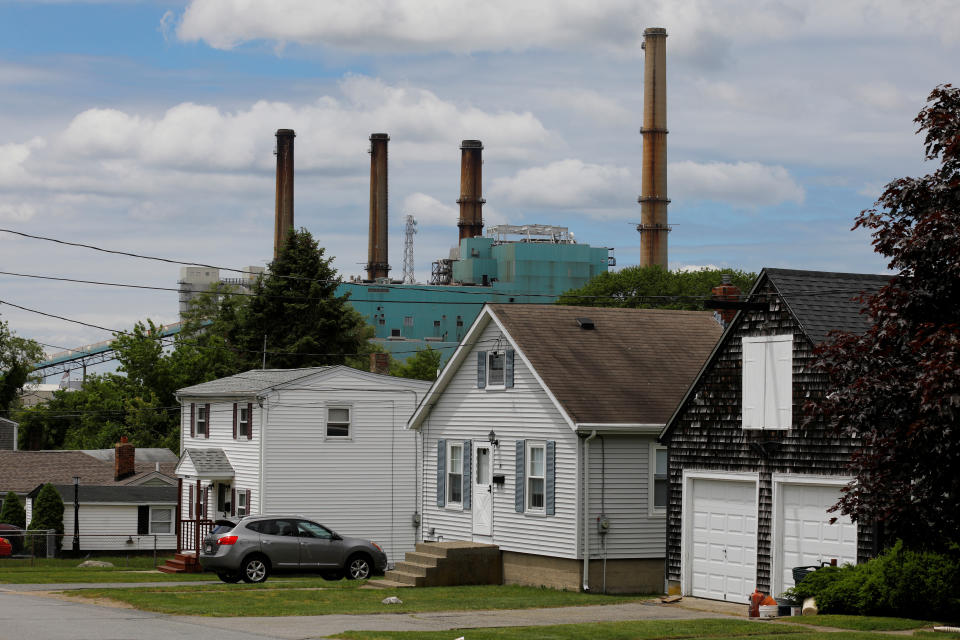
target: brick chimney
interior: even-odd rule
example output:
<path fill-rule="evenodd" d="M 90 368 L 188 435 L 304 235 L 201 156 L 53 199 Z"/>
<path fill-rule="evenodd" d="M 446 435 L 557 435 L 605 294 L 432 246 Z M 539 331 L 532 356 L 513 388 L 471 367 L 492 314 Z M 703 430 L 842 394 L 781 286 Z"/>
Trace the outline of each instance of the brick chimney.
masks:
<path fill-rule="evenodd" d="M 373 373 L 388 375 L 389 373 L 389 353 L 370 353 L 370 371 Z"/>
<path fill-rule="evenodd" d="M 122 436 L 120 442 L 115 445 L 114 468 L 114 475 L 115 481 L 119 481 L 135 474 L 135 446 L 128 442 L 127 436 Z"/>
<path fill-rule="evenodd" d="M 731 279 L 729 274 L 722 274 L 722 283 L 711 289 L 712 299 L 735 302 L 740 300 L 741 294 L 740 289 L 731 283 Z M 736 315 L 737 309 L 723 309 L 716 311 L 722 319 L 724 328 L 728 325 Z"/>

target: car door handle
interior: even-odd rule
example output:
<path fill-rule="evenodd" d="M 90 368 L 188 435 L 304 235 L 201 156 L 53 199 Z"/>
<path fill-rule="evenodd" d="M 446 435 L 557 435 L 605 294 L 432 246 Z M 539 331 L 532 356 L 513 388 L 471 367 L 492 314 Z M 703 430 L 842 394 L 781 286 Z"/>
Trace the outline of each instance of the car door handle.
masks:
<path fill-rule="evenodd" d="M 271 543 L 271 541 L 269 540 L 263 540 L 262 543 L 266 545 L 272 544 Z"/>

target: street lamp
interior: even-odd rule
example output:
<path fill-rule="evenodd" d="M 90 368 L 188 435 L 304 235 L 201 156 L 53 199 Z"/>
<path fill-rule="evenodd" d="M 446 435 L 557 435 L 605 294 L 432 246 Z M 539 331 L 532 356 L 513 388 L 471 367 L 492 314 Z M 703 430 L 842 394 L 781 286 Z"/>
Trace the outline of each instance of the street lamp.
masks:
<path fill-rule="evenodd" d="M 74 523 L 73 550 L 74 554 L 78 554 L 80 550 L 79 529 L 79 483 L 80 479 L 77 475 L 73 477 L 74 491 Z"/>

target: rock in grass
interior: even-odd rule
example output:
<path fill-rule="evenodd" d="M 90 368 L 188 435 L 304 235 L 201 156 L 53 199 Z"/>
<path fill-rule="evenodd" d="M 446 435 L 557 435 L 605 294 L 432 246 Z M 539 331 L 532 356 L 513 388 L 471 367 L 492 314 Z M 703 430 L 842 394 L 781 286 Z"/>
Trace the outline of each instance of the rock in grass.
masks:
<path fill-rule="evenodd" d="M 115 566 L 112 563 L 103 561 L 87 560 L 78 565 L 78 568 L 110 568 Z"/>
<path fill-rule="evenodd" d="M 391 596 L 381 600 L 382 604 L 402 604 L 402 600 L 395 596 Z"/>

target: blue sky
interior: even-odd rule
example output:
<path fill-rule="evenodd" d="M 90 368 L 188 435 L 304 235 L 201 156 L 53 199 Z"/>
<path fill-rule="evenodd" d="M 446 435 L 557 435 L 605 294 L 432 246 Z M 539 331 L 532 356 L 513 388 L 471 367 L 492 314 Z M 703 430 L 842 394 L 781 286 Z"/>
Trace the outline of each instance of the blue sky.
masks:
<path fill-rule="evenodd" d="M 400 277 L 403 215 L 413 213 L 420 223 L 415 250 L 418 277 L 428 279 L 430 263 L 455 245 L 460 139 L 483 139 L 486 223 L 565 224 L 582 243 L 614 247 L 620 267 L 639 260 L 639 238 L 630 223 L 639 220 L 642 84 L 642 30 L 650 25 L 667 27 L 671 267 L 717 265 L 757 271 L 766 266 L 869 272 L 885 269 L 864 233 L 850 231 L 854 217 L 895 177 L 928 173 L 912 120 L 935 85 L 953 81 L 960 55 L 960 9 L 951 1 L 888 2 L 602 1 L 594 3 L 491 0 L 487 3 L 353 0 L 190 0 L 182 2 L 0 2 L 0 227 L 134 252 L 232 267 L 265 264 L 272 255 L 274 131 L 283 127 L 297 130 L 296 222 L 315 234 L 345 276 L 359 274 L 365 260 L 370 132 L 390 132 L 391 263 Z M 0 274 L 0 300 L 109 327 L 126 328 L 146 316 L 165 323 L 176 319 L 176 294 L 47 282 Z M 179 275 L 176 266 L 99 254 L 0 233 L 0 271 L 172 287 Z M 108 338 L 105 332 L 0 306 L 0 315 L 19 333 L 53 345 L 72 346 Z"/>

